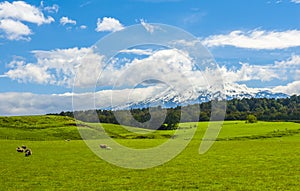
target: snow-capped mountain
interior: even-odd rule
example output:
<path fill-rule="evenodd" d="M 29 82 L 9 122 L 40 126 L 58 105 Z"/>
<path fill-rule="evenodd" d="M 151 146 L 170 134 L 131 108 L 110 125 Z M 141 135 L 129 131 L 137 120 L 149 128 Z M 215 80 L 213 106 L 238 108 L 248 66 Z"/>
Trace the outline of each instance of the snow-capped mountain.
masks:
<path fill-rule="evenodd" d="M 112 107 L 106 109 L 118 110 L 134 108 L 140 108 L 160 106 L 168 108 L 171 107 L 181 106 L 198 103 L 207 102 L 213 99 L 212 98 L 216 99 L 220 97 L 224 99 L 229 100 L 236 98 L 237 99 L 250 98 L 269 98 L 267 99 L 276 98 L 274 99 L 290 97 L 287 94 L 274 92 L 270 89 L 249 88 L 245 85 L 236 84 L 230 83 L 226 83 L 224 86 L 224 92 L 222 95 L 218 92 L 211 91 L 210 88 L 199 90 L 189 91 L 187 90 L 180 94 L 175 92 L 171 88 L 167 88 L 163 91 L 153 96 L 145 98 L 144 100 L 135 101 L 131 101 L 124 104 L 117 105 L 113 105 Z"/>
<path fill-rule="evenodd" d="M 228 100 L 236 98 L 238 99 L 247 98 L 266 98 L 270 99 L 273 98 L 277 99 L 280 98 L 284 98 L 289 97 L 289 95 L 282 93 L 274 92 L 273 93 L 271 89 L 268 89 L 250 88 L 243 84 L 242 84 L 226 83 L 224 86 L 226 98 Z"/>

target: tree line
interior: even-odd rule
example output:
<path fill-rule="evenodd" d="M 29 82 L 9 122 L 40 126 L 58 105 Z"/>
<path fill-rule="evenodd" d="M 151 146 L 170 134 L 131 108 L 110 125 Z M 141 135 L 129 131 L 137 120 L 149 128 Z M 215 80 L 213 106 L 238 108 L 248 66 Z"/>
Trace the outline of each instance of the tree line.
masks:
<path fill-rule="evenodd" d="M 211 116 L 211 110 L 212 102 L 205 102 L 205 103 L 183 106 L 179 106 L 175 108 L 163 108 L 159 107 L 153 108 L 139 108 L 135 109 L 114 111 L 110 110 L 92 110 L 69 112 L 71 111 L 63 112 L 55 115 L 69 116 L 87 122 L 96 122 L 118 124 L 140 127 L 146 128 L 163 129 L 176 129 L 179 122 L 209 121 Z M 284 121 L 300 120 L 300 96 L 295 95 L 287 98 L 273 99 L 264 98 L 238 99 L 233 99 L 226 102 L 226 109 L 225 120 L 246 120 L 248 115 L 251 114 L 255 116 L 258 120 L 271 121 L 279 120 Z M 159 119 L 163 117 L 163 122 Z M 156 119 L 158 120 L 151 120 L 151 118 Z M 217 112 L 218 108 L 213 112 Z"/>

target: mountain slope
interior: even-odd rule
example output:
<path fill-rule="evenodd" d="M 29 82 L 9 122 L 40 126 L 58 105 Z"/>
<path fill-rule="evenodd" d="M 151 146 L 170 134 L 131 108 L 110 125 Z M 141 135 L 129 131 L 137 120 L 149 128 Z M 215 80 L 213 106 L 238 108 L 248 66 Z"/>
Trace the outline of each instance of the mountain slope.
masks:
<path fill-rule="evenodd" d="M 181 93 L 177 93 L 168 87 L 164 91 L 160 92 L 153 96 L 145 98 L 144 100 L 135 102 L 131 100 L 131 101 L 124 104 L 117 105 L 113 105 L 109 108 L 103 108 L 106 109 L 119 110 L 133 108 L 140 108 L 160 106 L 169 108 L 172 107 L 181 106 L 198 103 L 206 102 L 211 101 L 213 96 L 218 95 L 219 91 L 215 92 L 210 91 L 210 88 L 199 90 L 192 91 L 186 90 Z M 236 84 L 232 83 L 225 83 L 224 86 L 224 94 L 225 95 L 221 96 L 226 98 L 226 100 L 230 100 L 235 98 L 239 99 L 248 98 L 267 98 L 269 99 L 274 98 L 276 99 L 289 97 L 289 95 L 283 93 L 273 92 L 269 89 L 249 88 L 245 85 Z"/>

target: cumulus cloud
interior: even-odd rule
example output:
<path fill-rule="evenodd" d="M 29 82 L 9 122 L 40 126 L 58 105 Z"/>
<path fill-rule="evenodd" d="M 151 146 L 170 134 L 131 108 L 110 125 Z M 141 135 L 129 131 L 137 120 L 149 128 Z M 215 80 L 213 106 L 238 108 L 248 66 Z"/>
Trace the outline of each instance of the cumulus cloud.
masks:
<path fill-rule="evenodd" d="M 11 3 L 6 1 L 0 3 L 0 18 L 7 18 L 34 23 L 39 25 L 53 22 L 54 20 L 52 17 L 48 16 L 48 18 L 45 18 L 44 14 L 36 7 L 26 3 L 27 2 L 19 1 L 15 1 Z"/>
<path fill-rule="evenodd" d="M 51 80 L 51 74 L 47 73 L 45 67 L 40 67 L 37 65 L 30 63 L 28 63 L 28 64 L 23 61 L 13 61 L 8 65 L 11 67 L 16 69 L 12 70 L 11 70 L 6 73 L 6 77 L 7 76 L 14 80 L 18 80 L 18 82 L 25 82 L 23 83 L 32 82 L 36 82 L 41 84 L 46 83 L 50 80 Z"/>
<path fill-rule="evenodd" d="M 150 55 L 149 57 L 141 59 L 135 59 L 131 62 L 126 64 L 119 70 L 115 71 L 117 75 L 112 76 L 118 76 L 118 80 L 113 84 L 118 87 L 128 86 L 133 86 L 145 80 L 154 79 L 171 84 L 174 86 L 181 87 L 187 86 L 186 81 L 182 81 L 185 77 L 187 80 L 185 73 L 192 72 L 194 64 L 189 56 L 175 49 L 169 49 L 165 50 L 160 50 Z"/>
<path fill-rule="evenodd" d="M 145 80 L 158 78 L 162 81 L 168 81 L 173 83 L 177 86 L 184 86 L 183 78 L 196 84 L 201 87 L 205 86 L 203 78 L 207 78 L 213 80 L 217 71 L 206 70 L 204 71 L 195 70 L 195 64 L 192 58 L 189 57 L 188 53 L 179 51 L 176 49 L 155 50 L 149 49 L 128 49 L 119 51 L 130 57 L 116 57 L 107 62 L 107 58 L 95 52 L 93 48 L 76 48 L 49 50 L 51 51 L 43 51 L 37 50 L 32 52 L 37 62 L 26 62 L 23 60 L 15 59 L 8 64 L 8 71 L 1 75 L 7 77 L 22 83 L 28 83 L 49 84 L 70 87 L 74 85 L 79 87 L 82 86 L 94 86 L 97 82 L 97 86 L 121 88 L 131 87 Z M 290 58 L 265 65 L 256 65 L 252 63 L 240 63 L 240 67 L 231 67 L 223 66 L 218 69 L 225 83 L 229 83 L 244 82 L 254 80 L 258 80 L 264 82 L 275 80 L 297 80 L 300 69 L 300 55 L 292 55 Z M 131 57 L 135 55 L 137 56 L 142 55 L 142 57 Z M 76 75 L 76 81 L 73 80 Z"/>
<path fill-rule="evenodd" d="M 268 50 L 277 49 L 283 49 L 292 47 L 296 47 L 300 46 L 300 30 L 290 30 L 278 32 L 279 31 L 272 31 L 256 30 L 245 32 L 237 30 L 231 32 L 227 34 L 216 35 L 210 36 L 202 40 L 202 43 L 206 46 L 210 47 L 227 46 L 232 46 L 240 48 L 257 49 L 264 49 Z"/>
<path fill-rule="evenodd" d="M 293 67 L 299 67 L 300 65 L 300 55 L 292 55 L 291 58 L 287 59 L 288 60 L 279 61 L 275 61 L 275 65 L 280 68 Z"/>
<path fill-rule="evenodd" d="M 84 66 L 80 77 L 83 78 L 82 83 L 89 84 L 95 81 L 91 76 L 91 74 L 95 73 L 98 75 L 101 68 L 97 66 L 102 63 L 102 57 L 94 52 L 91 48 L 76 48 L 63 49 L 59 49 L 48 51 L 32 51 L 36 59 L 36 63 L 28 63 L 22 60 L 14 60 L 8 65 L 9 69 L 5 74 L 8 77 L 23 83 L 27 83 L 50 84 L 54 85 L 71 87 L 73 84 L 74 77 L 76 73 L 76 69 Z"/>
<path fill-rule="evenodd" d="M 76 21 L 68 18 L 69 17 L 62 17 L 60 18 L 60 22 L 62 25 L 71 24 L 76 25 Z"/>
<path fill-rule="evenodd" d="M 48 84 L 71 87 L 74 83 L 77 86 L 91 86 L 95 85 L 98 78 L 100 79 L 97 83 L 98 86 L 113 86 L 117 87 L 134 86 L 138 82 L 152 78 L 153 79 L 160 78 L 161 81 L 171 81 L 178 84 L 185 83 L 181 81 L 183 77 L 194 83 L 198 83 L 199 86 L 205 85 L 201 76 L 207 78 L 213 79 L 216 71 L 209 70 L 205 71 L 195 70 L 195 64 L 192 58 L 186 53 L 173 49 L 159 50 L 155 51 L 150 49 L 130 49 L 119 51 L 131 55 L 143 55 L 143 58 L 134 57 L 134 59 L 123 58 L 118 58 L 112 59 L 107 63 L 104 56 L 94 52 L 93 48 L 80 48 L 76 48 L 49 50 L 51 51 L 43 51 L 37 50 L 32 52 L 37 62 L 26 62 L 22 60 L 15 59 L 8 64 L 9 70 L 2 75 L 22 83 L 29 83 Z M 298 79 L 298 72 L 300 69 L 300 55 L 293 55 L 286 60 L 276 61 L 272 64 L 262 65 L 256 65 L 252 63 L 240 63 L 240 67 L 230 68 L 223 66 L 218 69 L 225 82 L 231 83 L 258 80 L 265 82 L 277 79 L 277 80 Z M 77 80 L 74 82 L 75 74 Z"/>
<path fill-rule="evenodd" d="M 32 33 L 29 27 L 21 22 L 19 21 L 14 20 L 10 19 L 4 19 L 0 20 L 0 29 L 4 31 L 6 34 L 7 39 L 12 40 L 30 40 L 30 37 L 27 36 L 31 34 L 33 34 Z"/>
<path fill-rule="evenodd" d="M 120 90 L 128 88 L 132 88 L 145 81 L 148 81 L 153 79 L 170 84 L 171 85 L 178 88 L 177 90 L 187 89 L 193 75 L 198 82 L 201 78 L 201 74 L 195 74 L 193 70 L 194 62 L 184 53 L 174 49 L 161 50 L 154 52 L 149 56 L 149 50 L 132 49 L 128 51 L 121 51 L 121 52 L 140 55 L 147 55 L 147 57 L 130 59 L 113 59 L 107 64 L 100 64 L 101 69 L 99 73 L 95 73 L 93 70 L 89 72 L 89 76 L 85 77 L 81 77 L 81 71 L 86 71 L 84 65 L 81 66 L 84 68 L 78 68 L 77 78 L 75 84 L 88 85 L 88 84 L 83 82 L 84 79 L 90 82 L 94 79 L 94 86 L 95 84 L 95 80 L 98 79 L 97 84 L 98 87 L 110 87 L 117 90 Z"/>
<path fill-rule="evenodd" d="M 273 87 L 273 91 L 278 92 L 285 93 L 289 95 L 295 95 L 293 94 L 299 95 L 300 93 L 300 81 L 296 81 L 289 83 L 286 85 L 282 86 L 278 86 L 274 88 Z"/>
<path fill-rule="evenodd" d="M 241 68 L 228 68 L 224 66 L 223 65 L 220 69 L 224 79 L 224 81 L 229 82 L 243 82 L 253 80 L 259 80 L 263 82 L 265 82 L 273 80 L 287 80 L 288 78 L 294 80 L 298 79 L 298 75 L 297 71 L 300 70 L 300 56 L 298 55 L 292 55 L 291 57 L 285 60 L 280 61 L 276 61 L 272 64 L 262 65 L 258 65 L 246 63 L 240 63 Z"/>
<path fill-rule="evenodd" d="M 97 24 L 97 28 L 95 29 L 97 32 L 101 32 L 106 31 L 113 32 L 118 31 L 124 29 L 124 27 L 120 22 L 120 21 L 114 18 L 108 17 L 104 17 L 103 19 L 99 18 L 98 17 Z"/>
<path fill-rule="evenodd" d="M 23 22 L 27 22 L 39 25 L 46 24 L 48 24 L 55 21 L 54 20 L 53 18 L 49 16 L 46 18 L 42 12 L 41 10 L 34 6 L 22 1 L 15 1 L 11 3 L 6 1 L 0 3 L 0 31 L 2 31 L 9 40 L 29 40 L 28 36 L 33 33 L 31 33 L 31 31 L 28 26 L 23 23 Z"/>
<path fill-rule="evenodd" d="M 248 63 L 241 63 L 240 62 L 241 66 L 239 69 L 226 68 L 228 67 L 222 66 L 220 69 L 223 76 L 224 81 L 229 82 L 243 82 L 253 80 L 269 81 L 275 79 L 281 79 L 283 78 L 282 73 L 278 73 L 278 69 L 272 65 L 263 66 L 259 65 L 251 65 Z"/>
<path fill-rule="evenodd" d="M 162 50 L 154 52 L 150 55 L 151 50 L 147 50 L 132 49 L 125 53 L 131 53 L 148 56 L 140 59 L 136 58 L 132 60 L 128 59 L 123 59 L 121 65 L 116 60 L 112 59 L 110 64 L 105 62 L 106 58 L 103 56 L 94 52 L 92 48 L 71 48 L 67 49 L 59 49 L 48 51 L 32 51 L 37 62 L 27 62 L 17 59 L 12 61 L 8 64 L 9 70 L 2 75 L 22 83 L 28 83 L 49 84 L 70 87 L 74 85 L 77 87 L 89 87 L 97 85 L 102 87 L 106 87 L 110 86 L 119 89 L 123 89 L 127 87 L 133 87 L 144 80 L 155 79 L 171 83 L 175 86 L 182 87 L 186 86 L 187 82 L 181 79 L 183 78 L 189 79 L 185 76 L 195 77 L 191 81 L 195 79 L 200 80 L 201 73 L 195 73 L 193 68 L 194 64 L 189 56 L 184 53 L 174 49 Z M 73 80 L 76 75 L 76 81 Z M 98 76 L 99 78 L 97 83 Z"/>

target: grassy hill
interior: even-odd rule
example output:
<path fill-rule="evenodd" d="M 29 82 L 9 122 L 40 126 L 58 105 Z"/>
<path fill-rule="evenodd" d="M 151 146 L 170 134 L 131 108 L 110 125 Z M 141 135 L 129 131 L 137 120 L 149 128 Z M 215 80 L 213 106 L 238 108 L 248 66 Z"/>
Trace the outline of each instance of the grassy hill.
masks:
<path fill-rule="evenodd" d="M 81 122 L 69 117 L 63 116 L 42 115 L 40 116 L 24 116 L 4 117 L 0 117 L 0 139 L 25 140 L 39 141 L 52 140 L 63 140 L 67 139 L 78 140 L 82 139 L 77 129 L 89 131 L 92 133 L 96 130 L 104 133 L 103 129 L 99 128 L 99 124 Z M 299 133 L 300 125 L 299 123 L 287 122 L 262 122 L 251 124 L 247 124 L 243 121 L 225 121 L 218 139 L 219 140 L 248 139 L 254 139 L 278 137 L 289 136 Z M 102 123 L 102 126 L 107 134 L 113 138 L 118 139 L 168 139 L 174 134 L 174 130 L 154 131 L 140 128 L 130 127 L 126 127 L 126 129 L 119 125 Z M 197 136 L 201 139 L 207 127 L 208 122 L 195 123 L 191 122 L 192 123 L 183 123 L 178 127 L 182 130 L 187 131 L 192 128 L 198 127 Z"/>
<path fill-rule="evenodd" d="M 68 117 L 56 116 L 18 116 L 16 117 L 0 117 L 0 138 L 3 139 L 28 140 L 38 141 L 53 140 L 76 139 L 81 139 L 80 135 L 77 130 L 76 123 L 74 119 Z"/>
<path fill-rule="evenodd" d="M 47 115 L 45 116 L 28 116 L 6 117 L 0 117 L 0 139 L 23 140 L 41 141 L 60 140 L 70 139 L 71 140 L 80 140 L 82 139 L 77 129 L 88 131 L 92 134 L 95 130 L 100 131 L 104 133 L 103 129 L 99 128 L 99 125 L 91 123 L 84 123 L 80 121 L 76 121 L 72 118 L 64 116 L 55 116 Z M 132 127 L 128 127 L 125 129 L 119 125 L 111 124 L 102 124 L 102 126 L 110 136 L 114 138 L 127 139 L 137 139 L 142 138 L 155 139 L 170 138 L 174 131 L 154 132 L 149 130 L 138 128 Z"/>

